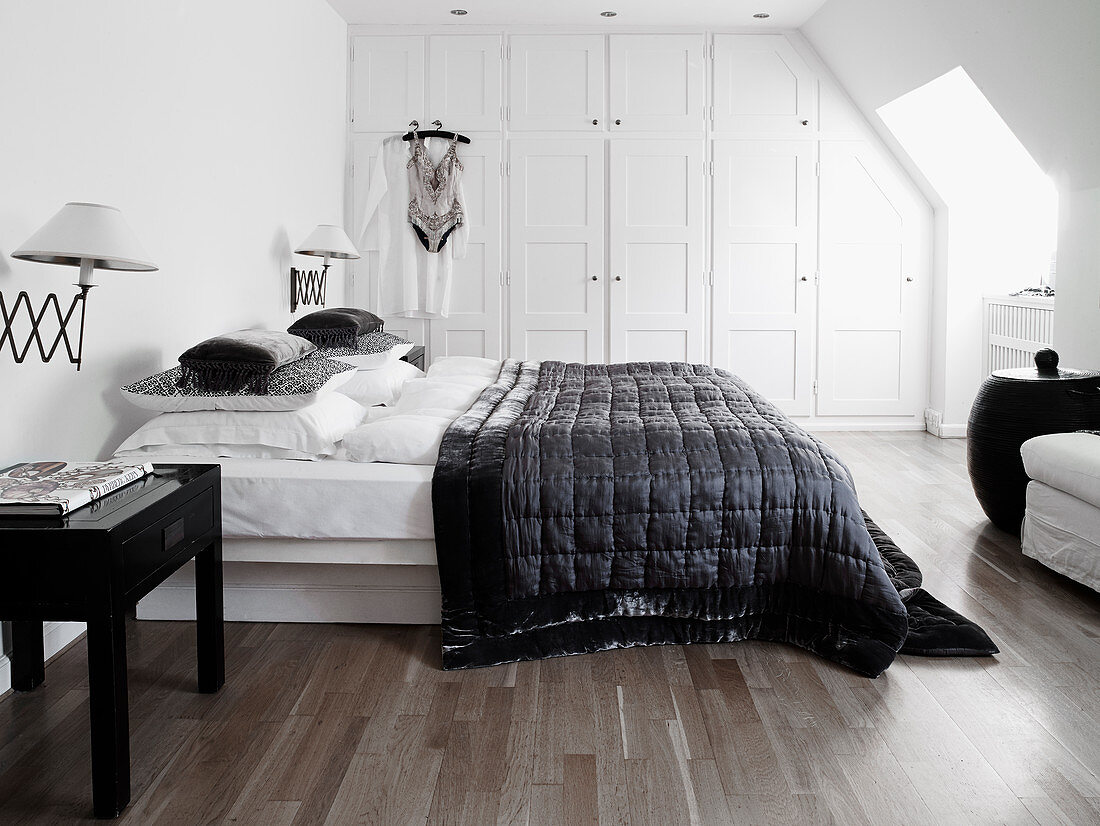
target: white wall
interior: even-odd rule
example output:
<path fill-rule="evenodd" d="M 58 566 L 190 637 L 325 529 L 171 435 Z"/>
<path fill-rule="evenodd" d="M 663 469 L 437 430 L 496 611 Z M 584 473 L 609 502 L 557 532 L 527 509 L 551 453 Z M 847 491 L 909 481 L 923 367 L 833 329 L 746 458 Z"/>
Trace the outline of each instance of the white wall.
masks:
<path fill-rule="evenodd" d="M 885 129 L 875 109 L 961 65 L 1034 158 L 1059 186 L 1061 217 L 1055 334 L 1064 365 L 1100 368 L 1100 341 L 1093 331 L 1100 328 L 1100 271 L 1095 239 L 1100 228 L 1100 107 L 1096 106 L 1097 80 L 1100 75 L 1100 5 L 1093 0 L 968 0 L 964 3 L 941 0 L 830 0 L 801 30 L 874 126 Z M 974 383 L 971 377 L 954 375 L 950 342 L 933 364 L 931 396 L 965 419 Z M 935 299 L 934 329 L 947 313 L 947 294 L 941 289 Z"/>
<path fill-rule="evenodd" d="M 212 334 L 255 325 L 281 329 L 290 322 L 288 276 L 292 248 L 319 222 L 341 223 L 345 165 L 346 25 L 324 0 L 232 0 L 109 0 L 3 0 L 0 9 L 0 289 L 10 306 L 21 289 L 40 302 L 50 290 L 71 297 L 75 269 L 12 260 L 9 255 L 68 200 L 98 201 L 119 207 L 161 271 L 152 274 L 99 272 L 89 300 L 84 365 L 80 374 L 64 358 L 42 365 L 36 351 L 18 366 L 7 349 L 0 354 L 0 467 L 27 459 L 102 459 L 148 415 L 123 403 L 118 386 L 173 364 L 186 347 Z M 332 306 L 344 299 L 339 264 L 329 286 Z"/>

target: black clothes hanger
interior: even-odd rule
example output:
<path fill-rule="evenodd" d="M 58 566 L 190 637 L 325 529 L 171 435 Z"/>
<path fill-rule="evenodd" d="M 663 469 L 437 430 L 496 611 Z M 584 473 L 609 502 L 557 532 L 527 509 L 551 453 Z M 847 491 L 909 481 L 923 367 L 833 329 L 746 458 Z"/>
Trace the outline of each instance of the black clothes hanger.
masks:
<path fill-rule="evenodd" d="M 436 120 L 431 124 L 437 128 L 430 130 L 419 130 L 419 123 L 415 120 L 410 122 L 409 127 L 411 131 L 403 135 L 402 139 L 405 141 L 411 141 L 415 137 L 419 137 L 422 139 L 428 137 L 440 137 L 457 141 L 464 144 L 471 144 L 470 138 L 455 132 L 447 131 L 443 131 L 441 121 Z"/>

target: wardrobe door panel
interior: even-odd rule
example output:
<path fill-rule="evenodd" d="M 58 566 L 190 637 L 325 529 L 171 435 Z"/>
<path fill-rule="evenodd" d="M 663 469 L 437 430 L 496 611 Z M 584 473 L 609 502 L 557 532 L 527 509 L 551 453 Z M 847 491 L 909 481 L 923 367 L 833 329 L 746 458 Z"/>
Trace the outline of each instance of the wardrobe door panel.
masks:
<path fill-rule="evenodd" d="M 425 50 L 423 37 L 371 36 L 358 36 L 353 38 L 352 88 L 351 103 L 352 130 L 356 132 L 386 131 L 393 132 L 405 129 L 412 119 L 423 120 L 425 103 Z"/>
<path fill-rule="evenodd" d="M 807 134 L 816 128 L 815 119 L 816 78 L 784 35 L 741 35 L 715 34 L 714 125 L 715 131 L 795 135 Z"/>
<path fill-rule="evenodd" d="M 459 157 L 463 165 L 462 184 L 467 208 L 466 221 L 470 227 L 466 258 L 454 260 L 449 315 L 445 318 L 430 321 L 430 357 L 465 355 L 493 358 L 501 357 L 501 155 L 501 141 L 476 139 L 469 145 L 459 145 Z"/>
<path fill-rule="evenodd" d="M 610 128 L 614 131 L 690 131 L 703 129 L 706 84 L 703 67 L 704 38 L 700 35 L 611 35 L 610 40 Z"/>
<path fill-rule="evenodd" d="M 701 361 L 705 359 L 703 312 L 704 262 L 704 205 L 703 142 L 696 140 L 622 140 L 612 141 L 609 198 L 610 241 L 609 322 L 612 361 Z"/>
<path fill-rule="evenodd" d="M 738 374 L 790 416 L 812 414 L 812 369 L 817 227 L 814 143 L 810 141 L 715 141 L 714 219 L 713 364 Z"/>
<path fill-rule="evenodd" d="M 446 128 L 465 132 L 480 131 L 499 131 L 501 127 L 501 81 L 502 71 L 501 38 L 497 35 L 442 35 L 429 37 L 429 64 L 430 72 L 428 117 L 441 119 Z"/>
<path fill-rule="evenodd" d="M 826 141 L 821 143 L 820 334 L 818 414 L 823 415 L 922 415 L 927 366 L 930 212 L 898 170 L 865 142 Z"/>
<path fill-rule="evenodd" d="M 510 356 L 519 358 L 558 359 L 598 363 L 604 360 L 604 156 L 602 140 L 519 139 L 511 141 L 510 170 L 510 297 L 511 315 Z"/>
<path fill-rule="evenodd" d="M 569 131 L 604 129 L 604 37 L 600 35 L 517 35 L 510 38 L 509 53 L 510 93 L 508 110 L 510 130 Z"/>

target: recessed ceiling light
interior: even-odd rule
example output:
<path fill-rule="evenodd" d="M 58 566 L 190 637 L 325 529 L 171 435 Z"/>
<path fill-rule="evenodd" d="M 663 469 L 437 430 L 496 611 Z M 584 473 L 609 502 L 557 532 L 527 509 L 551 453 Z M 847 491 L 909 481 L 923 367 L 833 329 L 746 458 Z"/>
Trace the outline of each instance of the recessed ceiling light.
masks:
<path fill-rule="evenodd" d="M 467 15 L 468 11 L 465 9 L 454 9 L 450 10 L 451 15 L 462 16 Z"/>
<path fill-rule="evenodd" d="M 600 16 L 609 18 L 617 16 L 617 12 L 613 11 L 604 11 L 600 12 Z"/>
<path fill-rule="evenodd" d="M 771 14 L 764 12 L 760 12 L 753 14 L 753 17 L 757 19 L 766 19 L 770 18 Z"/>

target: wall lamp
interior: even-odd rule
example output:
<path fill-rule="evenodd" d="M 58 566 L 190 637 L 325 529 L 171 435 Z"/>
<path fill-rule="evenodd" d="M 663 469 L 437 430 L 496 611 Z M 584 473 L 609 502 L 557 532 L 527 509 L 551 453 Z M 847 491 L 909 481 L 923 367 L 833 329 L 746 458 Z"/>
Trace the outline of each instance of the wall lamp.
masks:
<path fill-rule="evenodd" d="M 94 269 L 149 272 L 157 270 L 117 208 L 98 204 L 69 202 L 10 256 L 15 259 L 79 267 L 78 291 L 64 314 L 56 293 L 50 293 L 38 313 L 34 311 L 29 294 L 25 291 L 20 292 L 10 312 L 0 292 L 0 311 L 4 328 L 0 336 L 0 351 L 9 343 L 16 363 L 23 363 L 32 344 L 36 343 L 43 362 L 49 362 L 63 340 L 70 361 L 80 370 L 82 358 L 85 310 L 88 293 L 93 287 Z M 31 331 L 22 349 L 17 346 L 13 325 L 24 306 L 30 321 Z M 42 324 L 52 306 L 59 326 L 57 334 L 48 349 L 43 339 Z M 69 337 L 69 326 L 79 304 L 80 308 L 79 331 L 75 349 Z"/>
<path fill-rule="evenodd" d="M 322 272 L 301 270 L 291 267 L 291 313 L 295 312 L 300 304 L 325 306 L 326 278 L 331 259 L 358 259 L 361 255 L 343 229 L 337 225 L 323 224 L 317 226 L 294 252 L 299 254 L 324 257 Z"/>

